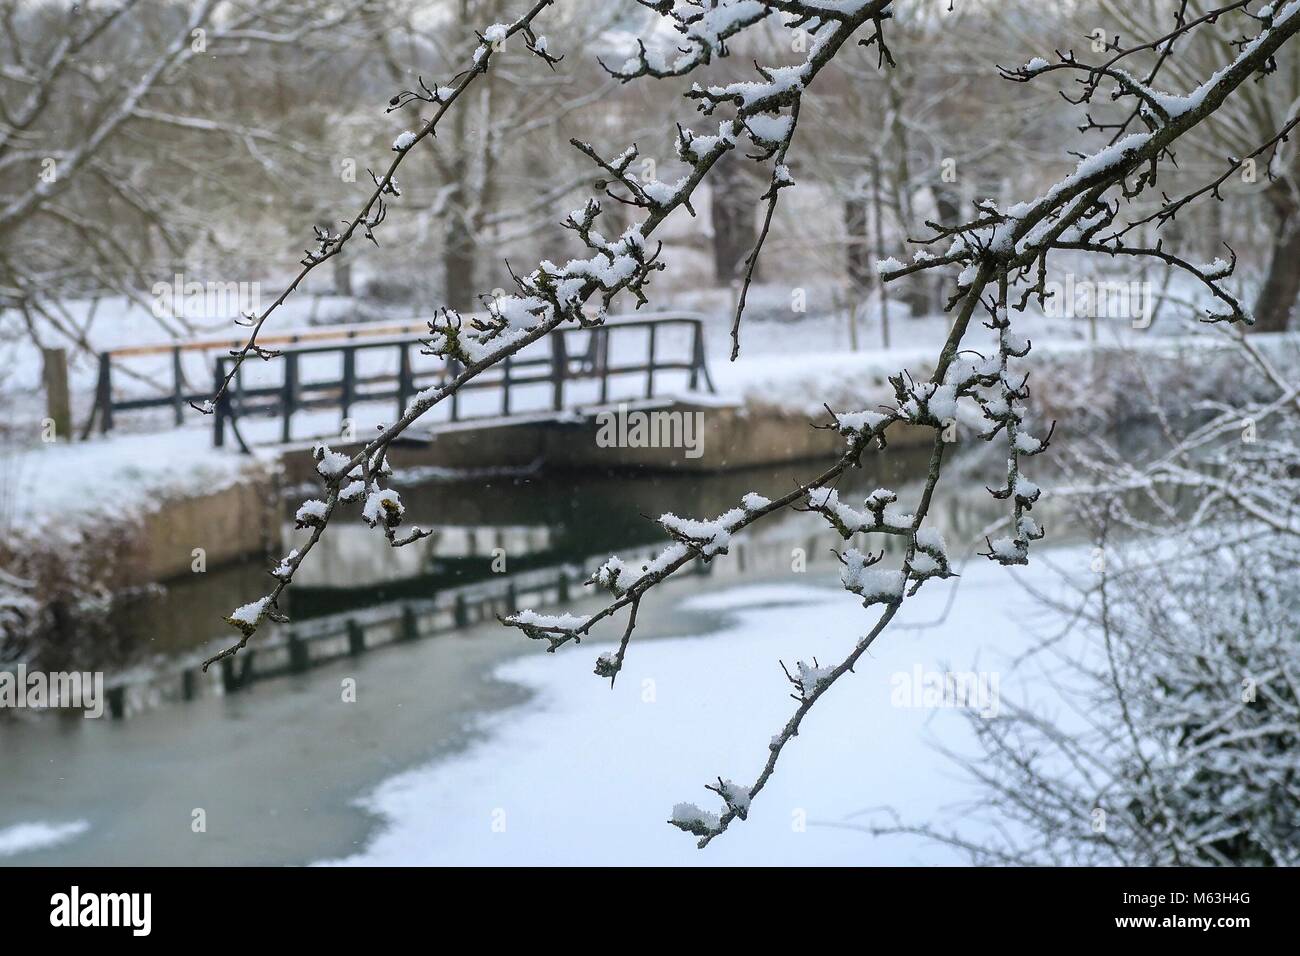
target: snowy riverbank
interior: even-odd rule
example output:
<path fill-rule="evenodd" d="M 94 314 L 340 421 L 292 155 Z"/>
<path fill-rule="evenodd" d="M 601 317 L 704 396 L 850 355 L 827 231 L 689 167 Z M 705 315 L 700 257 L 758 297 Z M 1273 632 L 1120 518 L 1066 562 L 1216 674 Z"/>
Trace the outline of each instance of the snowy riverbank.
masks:
<path fill-rule="evenodd" d="M 977 797 L 956 766 L 934 749 L 933 743 L 969 750 L 972 737 L 960 710 L 893 706 L 902 674 L 970 669 L 998 675 L 1001 696 L 1041 698 L 1052 691 L 1031 672 L 1012 671 L 1009 660 L 1052 620 L 1017 583 L 1017 575 L 1049 589 L 1060 581 L 1045 560 L 1016 573 L 978 560 L 967 566 L 954 597 L 951 583 L 931 583 L 910 601 L 861 666 L 818 705 L 745 822 L 704 851 L 665 822 L 675 802 L 692 801 L 711 808 L 716 799 L 702 787 L 720 775 L 748 782 L 765 759 L 767 738 L 787 719 L 793 705 L 777 659 L 837 660 L 871 619 L 852 596 L 839 590 L 792 583 L 743 585 L 689 599 L 685 609 L 724 613 L 726 622 L 717 633 L 635 644 L 614 691 L 590 673 L 597 646 L 520 657 L 497 668 L 496 677 L 526 685 L 534 693 L 529 703 L 484 720 L 482 741 L 440 762 L 396 776 L 378 787 L 362 804 L 386 820 L 381 834 L 347 864 L 884 864 L 964 862 L 954 851 L 911 837 L 877 838 L 843 827 L 881 818 L 862 811 L 891 806 L 908 822 L 944 825 L 961 821 L 956 805 Z"/>

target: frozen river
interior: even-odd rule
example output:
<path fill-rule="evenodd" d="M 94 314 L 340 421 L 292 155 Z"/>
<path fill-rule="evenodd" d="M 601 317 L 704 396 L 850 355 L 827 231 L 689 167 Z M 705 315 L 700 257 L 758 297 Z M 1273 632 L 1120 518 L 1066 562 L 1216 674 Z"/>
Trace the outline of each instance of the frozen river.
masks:
<path fill-rule="evenodd" d="M 818 704 L 747 820 L 703 852 L 665 821 L 678 800 L 713 806 L 704 785 L 721 775 L 748 782 L 764 760 L 766 743 L 794 707 L 777 660 L 840 658 L 869 619 L 854 597 L 835 587 L 829 568 L 753 581 L 688 578 L 643 607 L 644 626 L 615 689 L 590 673 L 599 647 L 590 642 L 551 654 L 494 624 L 391 649 L 264 684 L 244 693 L 151 710 L 123 722 L 44 720 L 0 731 L 5 770 L 0 793 L 0 862 L 33 864 L 300 864 L 318 861 L 407 864 L 677 863 L 854 863 L 959 862 L 952 852 L 913 838 L 877 838 L 835 825 L 879 819 L 861 811 L 892 805 L 910 822 L 942 822 L 973 793 L 935 743 L 962 748 L 971 738 L 960 711 L 897 706 L 896 684 L 917 671 L 974 670 L 998 675 L 1000 695 L 1019 698 L 1042 689 L 1019 680 L 1008 659 L 1052 623 L 1008 571 L 976 559 L 955 582 L 931 582 L 908 605 L 861 665 Z M 343 702 L 343 679 L 356 680 L 356 702 Z M 1053 573 L 1040 561 L 1034 580 L 1048 583 Z M 195 833 L 196 810 L 206 827 Z"/>

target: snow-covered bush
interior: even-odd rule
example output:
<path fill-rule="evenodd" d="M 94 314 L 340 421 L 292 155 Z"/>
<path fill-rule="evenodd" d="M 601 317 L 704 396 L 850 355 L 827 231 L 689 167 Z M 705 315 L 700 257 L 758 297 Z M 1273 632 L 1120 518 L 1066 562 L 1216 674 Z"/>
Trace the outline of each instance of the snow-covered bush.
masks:
<path fill-rule="evenodd" d="M 966 818 L 979 820 L 978 836 L 957 828 L 897 826 L 877 830 L 921 832 L 964 849 L 979 863 L 1107 865 L 1297 865 L 1300 861 L 1300 633 L 1300 571 L 1294 550 L 1251 542 L 1226 544 L 1218 532 L 1201 532 L 1186 540 L 1200 550 L 1132 545 L 1108 549 L 1106 571 L 1074 608 L 1085 623 L 1068 639 L 1042 646 L 1067 703 L 1009 702 L 1004 695 L 998 720 L 970 719 L 981 752 L 955 755 L 981 784 L 984 796 Z"/>
<path fill-rule="evenodd" d="M 1067 636 L 1050 635 L 1025 664 L 1047 667 L 1069 705 L 1005 701 L 999 720 L 971 720 L 982 753 L 958 755 L 988 795 L 975 812 L 1005 837 L 993 843 L 957 830 L 902 826 L 960 846 L 981 862 L 1135 865 L 1300 865 L 1300 433 L 1293 342 L 1237 337 L 1212 358 L 1236 385 L 1221 399 L 1187 403 L 1174 391 L 1139 389 L 1149 414 L 1161 425 L 1119 449 L 1104 430 L 1069 446 L 1070 472 L 1058 494 L 1068 498 L 1096 544 L 1070 598 L 1046 598 L 1075 625 Z"/>

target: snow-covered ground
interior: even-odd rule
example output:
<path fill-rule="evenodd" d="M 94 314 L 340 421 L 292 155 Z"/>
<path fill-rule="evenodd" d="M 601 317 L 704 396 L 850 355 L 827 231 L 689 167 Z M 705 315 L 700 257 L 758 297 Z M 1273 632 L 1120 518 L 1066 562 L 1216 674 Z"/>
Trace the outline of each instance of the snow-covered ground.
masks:
<path fill-rule="evenodd" d="M 119 520 L 153 510 L 162 500 L 216 491 L 235 483 L 265 464 L 256 457 L 242 456 L 230 449 L 212 449 L 210 431 L 203 428 L 182 428 L 164 432 L 96 437 L 84 442 L 38 444 L 22 449 L 0 449 L 0 528 L 36 534 L 56 526 L 70 526 L 98 515 Z"/>
<path fill-rule="evenodd" d="M 0 858 L 16 855 L 60 844 L 74 839 L 88 830 L 89 826 L 87 821 L 80 820 L 64 823 L 52 823 L 40 821 L 18 824 L 0 829 Z"/>
<path fill-rule="evenodd" d="M 997 676 L 999 693 L 1007 699 L 1039 699 L 1053 692 L 1037 673 L 1012 669 L 1009 660 L 1053 621 L 1016 582 L 1015 574 L 1030 575 L 1040 588 L 1060 581 L 1044 561 L 1016 573 L 977 560 L 965 569 L 950 609 L 953 583 L 932 582 L 911 600 L 856 670 L 821 700 L 784 754 L 769 787 L 756 798 L 750 816 L 701 853 L 692 838 L 665 823 L 679 800 L 716 810 L 717 798 L 702 788 L 720 775 L 748 784 L 766 758 L 766 743 L 795 706 L 777 660 L 837 661 L 873 618 L 842 590 L 787 583 L 741 585 L 691 599 L 687 607 L 725 616 L 717 633 L 636 643 L 614 690 L 590 673 L 597 646 L 522 657 L 501 666 L 496 674 L 533 690 L 532 702 L 484 722 L 485 741 L 439 763 L 402 774 L 379 786 L 363 804 L 386 820 L 382 832 L 361 853 L 338 862 L 353 864 L 890 864 L 963 862 L 957 852 L 916 837 L 876 837 L 844 826 L 885 821 L 878 808 L 893 807 L 908 823 L 962 823 L 961 803 L 978 798 L 955 764 L 934 749 L 935 742 L 969 751 L 972 738 L 963 711 L 894 706 L 897 690 L 921 671 L 974 670 Z"/>

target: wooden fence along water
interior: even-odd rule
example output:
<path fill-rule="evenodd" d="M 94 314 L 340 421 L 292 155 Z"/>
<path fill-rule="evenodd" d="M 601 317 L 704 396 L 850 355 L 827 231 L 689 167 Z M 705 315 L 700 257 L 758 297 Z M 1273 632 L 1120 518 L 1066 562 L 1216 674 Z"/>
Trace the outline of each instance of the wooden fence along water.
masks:
<path fill-rule="evenodd" d="M 547 608 L 564 606 L 589 590 L 583 584 L 602 559 L 592 559 L 585 568 L 570 564 L 524 572 L 446 590 L 431 598 L 384 605 L 289 625 L 274 626 L 234 657 L 226 658 L 206 673 L 201 668 L 202 654 L 147 673 L 139 672 L 107 683 L 108 713 L 117 719 L 164 702 L 189 701 L 212 693 L 233 694 L 261 681 L 296 674 L 380 648 L 470 629 L 526 607 Z M 709 566 L 698 562 L 696 573 L 709 574 Z M 644 550 L 646 561 L 663 546 Z"/>

